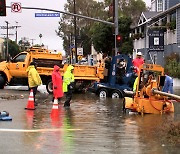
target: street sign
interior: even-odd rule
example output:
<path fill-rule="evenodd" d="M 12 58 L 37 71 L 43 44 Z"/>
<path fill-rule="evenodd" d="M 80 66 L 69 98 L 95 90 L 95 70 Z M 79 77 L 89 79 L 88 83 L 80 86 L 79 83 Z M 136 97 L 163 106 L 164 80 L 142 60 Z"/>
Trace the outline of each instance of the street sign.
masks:
<path fill-rule="evenodd" d="M 83 55 L 83 48 L 77 48 L 77 55 Z"/>
<path fill-rule="evenodd" d="M 35 13 L 35 17 L 60 17 L 60 13 Z"/>
<path fill-rule="evenodd" d="M 7 26 L 0 26 L 0 29 L 7 29 Z M 12 26 L 8 27 L 8 29 L 14 29 L 15 27 L 16 26 Z"/>
<path fill-rule="evenodd" d="M 149 35 L 149 51 L 164 51 L 164 31 L 162 30 L 155 30 L 149 29 L 148 33 Z"/>
<path fill-rule="evenodd" d="M 11 4 L 11 12 L 20 13 L 22 12 L 21 3 L 17 2 L 14 3 L 13 1 Z"/>

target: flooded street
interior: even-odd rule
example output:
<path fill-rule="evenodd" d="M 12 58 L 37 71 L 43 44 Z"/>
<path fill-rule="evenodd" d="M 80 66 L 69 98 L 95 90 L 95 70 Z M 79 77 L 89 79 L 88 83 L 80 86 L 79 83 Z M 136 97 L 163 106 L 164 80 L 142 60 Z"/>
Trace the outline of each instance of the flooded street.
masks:
<path fill-rule="evenodd" d="M 37 154 L 78 154 L 82 153 L 115 154 L 123 153 L 134 154 L 146 154 L 155 153 L 159 154 L 170 153 L 178 153 L 180 150 L 180 144 L 171 142 L 167 140 L 168 136 L 166 130 L 166 126 L 169 127 L 172 123 L 180 121 L 180 103 L 174 103 L 175 107 L 175 113 L 166 115 L 146 115 L 142 116 L 137 114 L 124 114 L 122 111 L 122 102 L 117 99 L 100 99 L 95 95 L 90 93 L 82 94 L 74 94 L 70 109 L 64 109 L 61 102 L 59 106 L 59 116 L 55 117 L 51 117 L 52 104 L 51 100 L 52 96 L 45 94 L 38 93 L 37 98 L 39 103 L 35 110 L 23 110 L 26 105 L 29 93 L 28 91 L 18 91 L 12 90 L 11 92 L 18 94 L 20 93 L 24 95 L 23 99 L 10 100 L 0 99 L 0 106 L 1 110 L 7 110 L 13 118 L 12 122 L 7 122 L 0 121 L 0 138 L 1 136 L 0 145 L 1 153 L 26 154 L 34 153 Z M 176 90 L 175 93 L 180 94 L 180 90 Z M 1 90 L 1 95 L 5 91 Z"/>

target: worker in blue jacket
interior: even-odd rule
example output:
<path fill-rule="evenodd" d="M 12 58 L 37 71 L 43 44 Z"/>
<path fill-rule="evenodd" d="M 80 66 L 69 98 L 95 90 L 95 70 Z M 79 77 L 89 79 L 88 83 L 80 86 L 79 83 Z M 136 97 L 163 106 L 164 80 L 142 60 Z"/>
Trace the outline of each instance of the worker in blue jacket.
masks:
<path fill-rule="evenodd" d="M 165 92 L 173 94 L 173 81 L 172 77 L 171 77 L 167 75 L 165 75 L 165 80 L 164 85 L 162 91 Z"/>

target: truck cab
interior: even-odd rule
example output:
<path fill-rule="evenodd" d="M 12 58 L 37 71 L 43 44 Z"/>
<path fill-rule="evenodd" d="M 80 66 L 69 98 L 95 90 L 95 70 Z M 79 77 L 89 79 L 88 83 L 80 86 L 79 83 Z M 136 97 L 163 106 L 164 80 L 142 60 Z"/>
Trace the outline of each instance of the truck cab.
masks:
<path fill-rule="evenodd" d="M 8 61 L 8 66 L 7 64 L 10 74 L 12 75 L 10 76 L 17 77 L 26 77 L 27 75 L 27 74 L 26 70 L 29 65 L 29 60 L 30 58 L 28 53 L 27 52 L 23 52 L 21 53 L 16 56 L 9 62 Z"/>

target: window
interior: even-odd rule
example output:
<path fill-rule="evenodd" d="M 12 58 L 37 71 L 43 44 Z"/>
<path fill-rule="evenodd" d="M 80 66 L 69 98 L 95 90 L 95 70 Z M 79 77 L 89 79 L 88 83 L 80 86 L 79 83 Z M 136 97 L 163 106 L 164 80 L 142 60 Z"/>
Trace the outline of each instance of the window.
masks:
<path fill-rule="evenodd" d="M 157 0 L 157 9 L 158 13 L 159 11 L 163 11 L 163 0 Z"/>
<path fill-rule="evenodd" d="M 11 61 L 15 62 L 24 62 L 27 54 L 25 53 L 23 54 L 21 54 L 16 57 Z"/>

